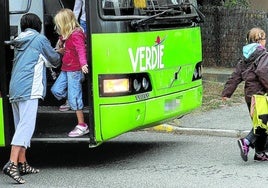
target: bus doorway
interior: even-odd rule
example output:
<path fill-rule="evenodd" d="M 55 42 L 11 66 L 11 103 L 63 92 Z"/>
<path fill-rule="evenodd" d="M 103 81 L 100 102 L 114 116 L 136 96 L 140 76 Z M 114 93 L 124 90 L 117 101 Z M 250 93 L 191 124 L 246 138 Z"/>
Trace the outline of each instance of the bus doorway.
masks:
<path fill-rule="evenodd" d="M 77 123 L 75 111 L 70 110 L 63 112 L 59 111 L 59 106 L 63 104 L 66 100 L 58 101 L 52 94 L 50 89 L 59 73 L 60 73 L 60 67 L 58 68 L 47 68 L 47 94 L 44 100 L 40 100 L 37 117 L 35 133 L 34 133 L 32 141 L 39 142 L 73 142 L 74 139 L 68 138 L 68 134 Z M 49 40 L 54 48 L 59 37 L 55 30 L 55 25 L 53 19 L 58 11 L 63 8 L 68 8 L 72 9 L 74 5 L 74 1 L 66 1 L 58 0 L 52 2 L 48 0 L 23 0 L 19 1 L 13 0 L 8 1 L 1 1 L 1 4 L 6 5 L 5 10 L 8 9 L 7 16 L 8 14 L 8 23 L 3 24 L 10 30 L 5 30 L 8 36 L 3 37 L 6 43 L 19 35 L 20 31 L 20 19 L 23 14 L 30 12 L 38 15 L 42 22 L 42 32 Z M 8 108 L 8 111 L 2 115 L 3 119 L 11 119 L 8 123 L 3 123 L 2 127 L 5 127 L 6 133 L 2 137 L 7 139 L 5 143 L 9 143 L 14 130 L 12 113 L 8 100 L 8 87 L 12 69 L 12 64 L 14 53 L 13 46 L 6 46 L 5 72 L 3 73 L 6 81 L 2 84 L 6 86 L 2 91 L 3 99 L 6 105 L 3 105 L 3 111 Z M 88 79 L 86 78 L 83 83 L 83 101 L 85 106 L 84 113 L 86 122 L 88 122 L 89 117 L 88 94 Z M 89 134 L 75 139 L 81 142 L 90 142 Z M 5 70 L 1 67 L 0 69 Z"/>

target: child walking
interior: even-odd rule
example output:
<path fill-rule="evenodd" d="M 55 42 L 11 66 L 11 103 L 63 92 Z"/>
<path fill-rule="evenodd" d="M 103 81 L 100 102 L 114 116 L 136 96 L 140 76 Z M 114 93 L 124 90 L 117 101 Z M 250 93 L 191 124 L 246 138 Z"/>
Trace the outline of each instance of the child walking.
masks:
<path fill-rule="evenodd" d="M 262 29 L 258 28 L 252 28 L 247 34 L 247 44 L 243 48 L 243 57 L 238 63 L 234 71 L 231 76 L 226 83 L 223 90 L 222 94 L 222 98 L 224 101 L 231 97 L 234 92 L 239 84 L 243 81 L 245 81 L 244 91 L 245 95 L 245 100 L 250 112 L 251 101 L 251 97 L 255 94 L 264 94 L 268 92 L 268 54 L 265 49 L 266 39 L 266 34 Z M 245 138 L 238 139 L 238 145 L 240 149 L 240 153 L 243 160 L 246 161 L 248 160 L 249 147 L 255 147 L 255 151 L 254 160 L 259 161 L 268 161 L 268 155 L 264 152 L 267 135 L 264 129 L 259 128 L 254 132 L 252 128 L 250 132 Z"/>
<path fill-rule="evenodd" d="M 70 137 L 76 137 L 84 135 L 88 133 L 89 131 L 88 125 L 84 121 L 83 107 L 84 107 L 82 99 L 82 83 L 81 83 L 84 78 L 84 73 L 88 73 L 88 68 L 86 54 L 86 50 L 85 41 L 86 37 L 73 12 L 69 9 L 61 9 L 56 15 L 54 19 L 58 34 L 60 35 L 60 39 L 64 47 L 64 51 L 62 61 L 62 65 L 60 74 L 51 89 L 51 91 L 55 97 L 59 100 L 63 99 L 67 97 L 70 106 L 76 113 L 78 123 L 72 131 L 67 135 Z"/>

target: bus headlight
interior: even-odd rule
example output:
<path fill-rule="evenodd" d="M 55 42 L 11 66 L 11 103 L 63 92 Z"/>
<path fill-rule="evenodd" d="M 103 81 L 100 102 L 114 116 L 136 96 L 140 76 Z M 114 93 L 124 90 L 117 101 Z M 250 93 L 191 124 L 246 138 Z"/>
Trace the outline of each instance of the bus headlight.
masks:
<path fill-rule="evenodd" d="M 123 78 L 121 79 L 111 79 L 103 80 L 103 90 L 104 94 L 114 93 L 127 92 L 129 91 L 129 79 Z"/>
<path fill-rule="evenodd" d="M 128 74 L 101 74 L 98 76 L 99 90 L 99 94 L 101 97 L 105 97 L 124 96 L 145 93 L 152 91 L 152 87 L 148 73 L 132 73 Z"/>

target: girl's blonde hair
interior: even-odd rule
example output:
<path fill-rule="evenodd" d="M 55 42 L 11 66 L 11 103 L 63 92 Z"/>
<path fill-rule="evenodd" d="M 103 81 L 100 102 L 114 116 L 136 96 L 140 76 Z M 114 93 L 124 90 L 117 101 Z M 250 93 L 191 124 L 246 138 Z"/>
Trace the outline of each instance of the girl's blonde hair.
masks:
<path fill-rule="evenodd" d="M 261 40 L 265 40 L 266 39 L 266 35 L 264 31 L 264 30 L 261 29 L 261 28 L 255 27 L 257 28 L 252 28 L 247 34 L 247 43 L 257 43 L 261 41 Z"/>
<path fill-rule="evenodd" d="M 76 28 L 81 28 L 81 27 L 78 22 L 72 10 L 65 8 L 66 9 L 61 9 L 56 15 L 54 18 L 54 22 L 55 22 L 57 33 L 62 36 L 64 40 L 67 39 Z"/>

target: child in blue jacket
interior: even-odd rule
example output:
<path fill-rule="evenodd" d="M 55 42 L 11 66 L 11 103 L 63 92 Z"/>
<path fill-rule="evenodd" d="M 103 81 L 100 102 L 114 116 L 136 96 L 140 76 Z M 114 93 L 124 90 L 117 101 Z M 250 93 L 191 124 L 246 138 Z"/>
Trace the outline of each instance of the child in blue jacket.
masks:
<path fill-rule="evenodd" d="M 48 39 L 44 35 L 40 34 L 42 26 L 40 18 L 36 15 L 28 12 L 27 14 L 23 15 L 20 21 L 21 33 L 16 37 L 12 43 L 14 47 L 14 59 L 10 83 L 9 98 L 13 112 L 15 131 L 11 144 L 10 158 L 3 168 L 3 173 L 14 179 L 17 183 L 22 184 L 26 182 L 21 175 L 27 174 L 38 173 L 39 170 L 30 166 L 27 162 L 26 157 L 26 151 L 30 146 L 30 141 L 34 132 L 39 99 L 44 99 L 46 92 L 46 67 L 52 66 L 56 67 L 60 65 L 60 54 L 53 49 Z"/>

